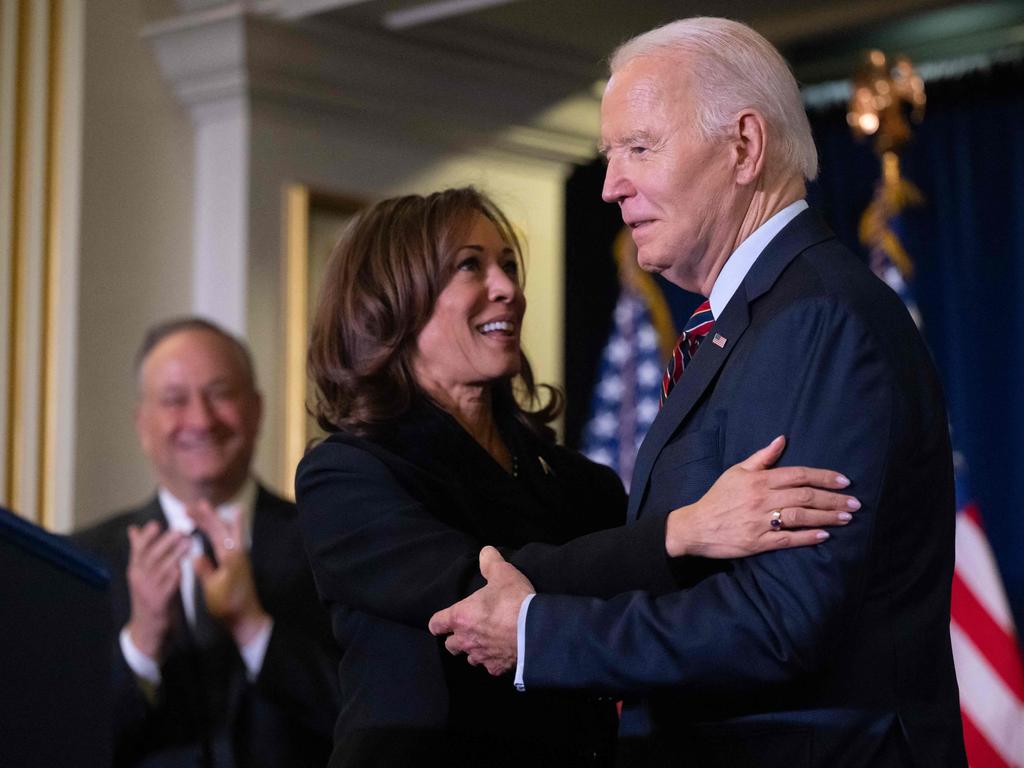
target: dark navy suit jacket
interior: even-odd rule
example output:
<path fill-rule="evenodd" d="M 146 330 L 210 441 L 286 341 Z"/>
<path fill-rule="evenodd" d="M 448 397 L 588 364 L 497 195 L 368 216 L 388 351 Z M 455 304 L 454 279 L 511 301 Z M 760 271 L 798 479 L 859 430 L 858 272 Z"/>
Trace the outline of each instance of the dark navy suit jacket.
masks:
<path fill-rule="evenodd" d="M 643 699 L 627 706 L 622 731 L 647 734 L 646 756 L 653 765 L 731 766 L 965 766 L 949 631 L 949 604 L 953 560 L 954 498 L 946 411 L 932 361 L 902 302 L 836 239 L 815 213 L 806 210 L 786 226 L 761 254 L 715 325 L 723 346 L 706 340 L 647 435 L 635 465 L 629 511 L 632 524 L 645 528 L 675 508 L 697 500 L 723 471 L 782 433 L 789 439 L 781 464 L 829 467 L 845 472 L 863 506 L 849 526 L 832 529 L 832 539 L 819 546 L 773 552 L 735 561 L 683 561 L 677 574 L 684 589 L 661 593 L 633 592 L 606 599 L 540 594 L 528 610 L 525 673 L 526 690 L 549 687 L 618 691 Z M 653 553 L 622 550 L 622 559 L 650 558 Z"/>
<path fill-rule="evenodd" d="M 168 637 L 161 667 L 162 683 L 153 702 L 147 699 L 122 655 L 116 636 L 129 619 L 131 608 L 126 573 L 130 551 L 126 527 L 156 520 L 165 528 L 167 521 L 156 497 L 143 507 L 120 514 L 74 536 L 74 542 L 103 559 L 110 569 L 115 641 L 113 645 L 114 747 L 116 768 L 143 766 L 158 768 L 197 768 L 211 764 L 221 768 L 319 768 L 325 764 L 331 748 L 331 728 L 339 706 L 335 670 L 340 655 L 331 638 L 326 610 L 319 604 L 299 530 L 295 506 L 260 487 L 253 510 L 251 560 L 255 585 L 262 605 L 275 622 L 258 679 L 250 682 L 233 639 L 216 628 L 193 632 L 186 623 L 179 596 L 175 602 L 176 619 Z"/>

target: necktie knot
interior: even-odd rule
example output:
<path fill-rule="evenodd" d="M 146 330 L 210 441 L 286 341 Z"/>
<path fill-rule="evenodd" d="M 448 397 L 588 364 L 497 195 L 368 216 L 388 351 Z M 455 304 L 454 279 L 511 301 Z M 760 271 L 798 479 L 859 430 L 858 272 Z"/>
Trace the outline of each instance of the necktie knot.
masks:
<path fill-rule="evenodd" d="M 702 341 L 714 327 L 715 320 L 712 313 L 709 300 L 706 300 L 698 306 L 685 325 L 666 368 L 663 378 L 661 396 L 661 405 L 663 406 L 673 388 L 680 378 L 685 368 L 695 355 Z"/>

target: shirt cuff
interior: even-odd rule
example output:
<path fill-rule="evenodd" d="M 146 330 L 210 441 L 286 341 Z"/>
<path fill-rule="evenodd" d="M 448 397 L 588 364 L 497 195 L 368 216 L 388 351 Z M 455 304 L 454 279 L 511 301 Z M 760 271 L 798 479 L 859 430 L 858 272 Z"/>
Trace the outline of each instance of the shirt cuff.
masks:
<path fill-rule="evenodd" d="M 537 594 L 531 593 L 522 601 L 519 611 L 517 622 L 517 661 L 514 682 L 515 688 L 519 691 L 525 691 L 524 677 L 525 659 L 526 621 L 528 608 L 532 600 Z"/>
<path fill-rule="evenodd" d="M 271 635 L 274 623 L 272 617 L 248 642 L 239 649 L 240 654 L 247 670 L 247 676 L 250 682 L 254 681 L 260 673 Z"/>
<path fill-rule="evenodd" d="M 159 686 L 161 682 L 161 674 L 158 662 L 139 650 L 132 640 L 127 625 L 119 633 L 119 643 L 124 659 L 139 681 L 153 687 Z M 152 691 L 146 690 L 147 694 Z"/>

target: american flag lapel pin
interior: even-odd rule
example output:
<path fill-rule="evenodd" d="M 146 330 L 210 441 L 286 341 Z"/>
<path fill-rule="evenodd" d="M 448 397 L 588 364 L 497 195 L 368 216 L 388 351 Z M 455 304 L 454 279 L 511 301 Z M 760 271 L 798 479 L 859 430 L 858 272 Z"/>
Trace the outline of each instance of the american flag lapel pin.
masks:
<path fill-rule="evenodd" d="M 717 333 L 715 333 L 711 342 L 716 346 L 720 348 L 724 348 L 727 342 L 726 338 Z"/>

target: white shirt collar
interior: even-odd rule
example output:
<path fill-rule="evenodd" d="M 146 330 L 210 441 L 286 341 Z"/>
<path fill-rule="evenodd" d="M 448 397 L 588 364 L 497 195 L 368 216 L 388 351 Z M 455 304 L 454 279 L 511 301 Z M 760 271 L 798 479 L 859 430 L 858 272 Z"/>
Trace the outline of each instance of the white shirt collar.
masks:
<path fill-rule="evenodd" d="M 231 520 L 235 514 L 242 514 L 242 528 L 247 549 L 251 546 L 252 528 L 252 516 L 257 493 L 257 483 L 249 476 L 232 498 L 216 507 L 217 514 L 225 521 Z M 159 487 L 158 498 L 162 509 L 167 519 L 169 528 L 190 535 L 196 526 L 187 513 L 185 504 L 164 487 Z"/>
<path fill-rule="evenodd" d="M 782 209 L 767 220 L 740 244 L 727 260 L 713 286 L 709 298 L 712 314 L 717 320 L 727 305 L 758 257 L 777 234 L 797 215 L 809 207 L 806 200 L 801 199 Z"/>

